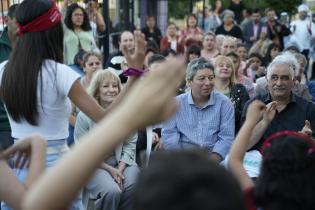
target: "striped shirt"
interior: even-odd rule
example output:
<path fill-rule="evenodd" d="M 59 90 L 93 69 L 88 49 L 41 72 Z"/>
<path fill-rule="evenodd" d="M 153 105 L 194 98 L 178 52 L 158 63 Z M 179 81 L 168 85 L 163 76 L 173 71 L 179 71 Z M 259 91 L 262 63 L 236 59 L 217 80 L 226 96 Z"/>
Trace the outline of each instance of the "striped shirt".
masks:
<path fill-rule="evenodd" d="M 162 130 L 162 136 L 164 143 L 165 149 L 174 149 L 187 148 L 197 146 L 204 148 L 211 153 L 218 153 L 223 159 L 226 156 L 234 139 L 234 129 L 235 125 L 234 116 L 234 106 L 228 98 L 220 93 L 213 91 L 212 92 L 208 101 L 202 108 L 198 107 L 194 102 L 192 96 L 191 91 L 180 95 L 176 98 L 179 104 L 179 108 L 175 115 L 167 122 L 163 123 Z"/>

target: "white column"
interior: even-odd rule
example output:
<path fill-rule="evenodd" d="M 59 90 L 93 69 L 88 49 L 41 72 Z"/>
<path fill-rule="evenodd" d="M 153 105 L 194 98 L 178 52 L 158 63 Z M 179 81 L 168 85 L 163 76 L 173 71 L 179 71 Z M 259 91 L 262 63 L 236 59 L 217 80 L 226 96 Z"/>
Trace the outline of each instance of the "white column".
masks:
<path fill-rule="evenodd" d="M 168 21 L 168 1 L 166 0 L 158 0 L 157 5 L 158 3 L 157 18 L 158 18 L 157 20 L 158 26 L 162 33 L 163 35 L 165 32 L 167 27 Z"/>

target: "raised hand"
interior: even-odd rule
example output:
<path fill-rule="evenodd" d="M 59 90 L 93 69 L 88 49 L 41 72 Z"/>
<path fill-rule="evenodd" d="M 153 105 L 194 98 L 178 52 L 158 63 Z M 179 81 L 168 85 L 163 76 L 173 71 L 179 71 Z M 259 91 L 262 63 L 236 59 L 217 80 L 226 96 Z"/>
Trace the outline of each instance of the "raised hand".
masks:
<path fill-rule="evenodd" d="M 305 124 L 301 131 L 299 132 L 310 137 L 312 137 L 312 131 L 310 122 L 307 120 L 305 120 Z"/>
<path fill-rule="evenodd" d="M 266 105 L 262 102 L 258 100 L 254 100 L 249 106 L 247 110 L 246 117 L 246 121 L 248 121 L 254 124 L 258 124 L 256 123 L 261 120 L 261 119 L 265 113 L 266 109 Z"/>
<path fill-rule="evenodd" d="M 266 105 L 266 110 L 263 116 L 263 120 L 269 124 L 274 118 L 276 113 L 277 103 L 278 102 L 273 101 Z"/>
<path fill-rule="evenodd" d="M 42 149 L 46 147 L 46 142 L 41 136 L 37 135 L 33 135 L 28 137 L 27 137 L 18 141 L 13 145 L 6 150 L 1 153 L 0 154 L 0 159 L 8 159 L 13 156 L 15 156 L 15 162 L 13 167 L 16 168 L 24 168 L 29 162 L 30 156 L 32 152 L 38 148 L 38 150 Z"/>
<path fill-rule="evenodd" d="M 135 31 L 134 33 L 135 47 L 134 51 L 129 49 L 128 49 L 126 45 L 122 45 L 122 50 L 123 54 L 127 61 L 128 67 L 132 68 L 141 69 L 143 68 L 144 61 L 145 57 L 146 47 L 145 35 L 139 31 Z"/>
<path fill-rule="evenodd" d="M 165 120 L 169 118 L 176 110 L 177 105 L 175 100 L 173 97 L 175 96 L 177 89 L 184 77 L 185 72 L 184 67 L 184 58 L 171 58 L 166 61 L 158 65 L 155 65 L 151 72 L 140 81 L 132 87 L 122 104 L 121 108 L 129 115 L 131 115 L 127 112 L 133 112 L 135 116 L 132 124 L 136 129 L 157 123 Z M 140 115 L 138 113 L 146 113 Z"/>

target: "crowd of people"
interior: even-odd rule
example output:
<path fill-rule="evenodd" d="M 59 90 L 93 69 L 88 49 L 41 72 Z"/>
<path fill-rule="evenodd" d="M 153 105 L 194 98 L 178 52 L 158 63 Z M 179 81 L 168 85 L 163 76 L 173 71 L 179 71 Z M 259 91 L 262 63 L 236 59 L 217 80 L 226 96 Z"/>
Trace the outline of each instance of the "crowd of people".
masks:
<path fill-rule="evenodd" d="M 315 80 L 315 65 L 312 61 L 315 50 L 315 24 L 309 16 L 310 11 L 307 5 L 301 4 L 298 8 L 297 19 L 289 23 L 280 22 L 274 9 L 269 8 L 264 11 L 246 8 L 241 0 L 231 0 L 230 8 L 223 8 L 222 1 L 218 0 L 203 11 L 187 15 L 186 26 L 180 30 L 174 22 L 170 22 L 164 34 L 160 31 L 154 16 L 147 16 L 145 28 L 133 31 L 121 31 L 118 49 L 104 61 L 101 55 L 100 35 L 107 29 L 96 0 L 84 0 L 86 8 L 68 0 L 64 0 L 60 9 L 53 0 L 25 0 L 10 7 L 6 19 L 6 27 L 0 38 L 0 197 L 2 210 L 17 209 L 32 210 L 36 209 L 55 210 L 65 209 L 80 210 L 89 208 L 107 210 L 156 210 L 160 209 L 185 210 L 197 209 L 204 210 L 252 210 L 256 209 L 275 210 L 314 209 L 315 182 L 311 181 L 315 173 Z"/>

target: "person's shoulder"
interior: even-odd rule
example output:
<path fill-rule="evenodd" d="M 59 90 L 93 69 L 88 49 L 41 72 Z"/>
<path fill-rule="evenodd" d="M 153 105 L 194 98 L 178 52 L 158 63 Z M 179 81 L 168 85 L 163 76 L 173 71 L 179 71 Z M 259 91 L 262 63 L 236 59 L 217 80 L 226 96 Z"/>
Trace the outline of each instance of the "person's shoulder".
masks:
<path fill-rule="evenodd" d="M 268 98 L 269 93 L 265 93 L 263 94 L 259 94 L 252 98 L 247 101 L 244 107 L 245 108 L 254 101 L 257 100 L 258 100 L 266 104 L 266 102 Z"/>
<path fill-rule="evenodd" d="M 222 106 L 220 105 L 225 105 L 232 106 L 232 102 L 231 102 L 230 98 L 223 94 L 217 91 L 213 91 L 211 96 L 214 97 L 214 104 L 217 105 Z"/>
<path fill-rule="evenodd" d="M 219 99 L 225 101 L 229 100 L 229 98 L 223 94 L 217 91 L 213 90 L 212 92 L 212 96 L 216 99 Z"/>
<path fill-rule="evenodd" d="M 6 60 L 0 63 L 0 77 L 1 79 L 3 74 L 5 67 L 6 63 L 7 65 L 8 60 Z M 1 83 L 1 80 L 0 81 Z"/>
<path fill-rule="evenodd" d="M 176 100 L 179 102 L 183 102 L 184 100 L 188 98 L 189 94 L 189 92 L 186 92 L 181 94 L 177 96 L 176 95 Z"/>
<path fill-rule="evenodd" d="M 6 60 L 0 63 L 0 71 L 3 71 L 5 65 L 7 64 L 8 60 Z"/>
<path fill-rule="evenodd" d="M 44 66 L 47 67 L 57 68 L 58 72 L 60 68 L 60 70 L 63 70 L 68 69 L 72 70 L 71 67 L 68 66 L 68 65 L 61 63 L 58 62 L 50 59 L 46 59 L 44 63 Z"/>
<path fill-rule="evenodd" d="M 64 75 L 68 75 L 81 76 L 76 72 L 69 66 L 65 64 L 61 63 L 55 61 L 50 59 L 46 59 L 44 63 L 43 64 L 43 68 L 44 72 L 50 73 L 53 72 L 58 72 L 59 77 L 63 77 Z"/>
<path fill-rule="evenodd" d="M 300 106 L 304 108 L 307 106 L 311 106 L 310 107 L 315 109 L 315 104 L 313 102 L 309 101 L 302 97 L 295 94 L 293 94 L 295 98 L 296 103 Z"/>
<path fill-rule="evenodd" d="M 243 89 L 241 90 L 245 89 L 246 90 L 245 86 L 243 84 L 237 83 L 233 85 L 233 88 L 238 89 Z"/>

